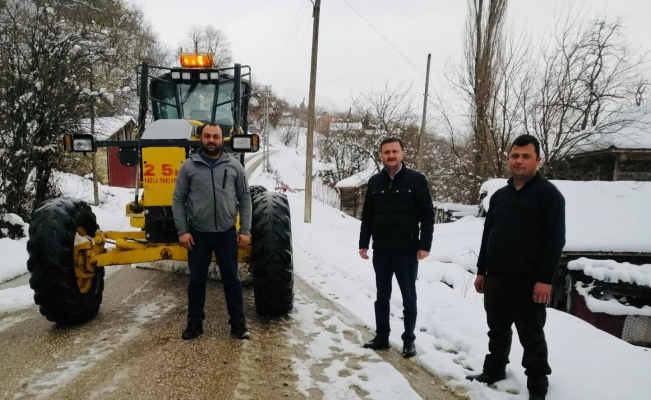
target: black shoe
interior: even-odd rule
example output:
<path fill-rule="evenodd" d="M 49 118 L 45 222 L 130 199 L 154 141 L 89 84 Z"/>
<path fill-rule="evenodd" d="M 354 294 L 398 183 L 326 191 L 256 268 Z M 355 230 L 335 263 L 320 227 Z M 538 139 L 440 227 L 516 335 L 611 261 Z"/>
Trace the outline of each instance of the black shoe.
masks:
<path fill-rule="evenodd" d="M 245 319 L 241 318 L 242 319 L 233 320 L 231 323 L 231 334 L 237 338 L 242 340 L 245 339 L 250 339 L 250 334 L 246 326 Z"/>
<path fill-rule="evenodd" d="M 541 395 L 531 394 L 529 396 L 529 400 L 545 400 L 545 395 Z"/>
<path fill-rule="evenodd" d="M 487 384 L 487 385 L 491 385 L 497 382 L 505 379 L 505 373 L 498 374 L 496 375 L 483 373 L 475 375 L 470 375 L 466 376 L 466 379 L 472 381 L 476 381 Z"/>
<path fill-rule="evenodd" d="M 185 340 L 189 340 L 194 339 L 203 334 L 203 327 L 202 322 L 197 322 L 189 321 L 183 333 L 182 334 L 182 339 Z"/>
<path fill-rule="evenodd" d="M 409 358 L 413 357 L 417 354 L 414 342 L 404 342 L 403 346 L 403 350 L 402 354 L 404 358 Z"/>
<path fill-rule="evenodd" d="M 363 348 L 366 348 L 374 350 L 378 350 L 389 349 L 390 347 L 389 343 L 388 338 L 381 338 L 376 336 L 375 338 L 368 342 L 363 345 Z"/>

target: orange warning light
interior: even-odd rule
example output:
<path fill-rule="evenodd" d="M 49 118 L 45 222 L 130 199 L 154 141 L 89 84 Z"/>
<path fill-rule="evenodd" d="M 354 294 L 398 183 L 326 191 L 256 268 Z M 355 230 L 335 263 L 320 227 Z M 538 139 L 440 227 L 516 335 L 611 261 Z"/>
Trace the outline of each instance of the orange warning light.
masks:
<path fill-rule="evenodd" d="M 206 54 L 181 54 L 180 57 L 181 66 L 184 68 L 212 68 L 214 64 L 214 60 L 212 55 Z"/>

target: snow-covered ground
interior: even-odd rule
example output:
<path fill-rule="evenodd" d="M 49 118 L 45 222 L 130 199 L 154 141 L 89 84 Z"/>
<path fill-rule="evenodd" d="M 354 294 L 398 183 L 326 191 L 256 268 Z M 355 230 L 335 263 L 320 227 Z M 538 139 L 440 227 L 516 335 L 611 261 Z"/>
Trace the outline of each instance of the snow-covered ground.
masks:
<path fill-rule="evenodd" d="M 449 387 L 466 392 L 474 399 L 527 399 L 526 380 L 521 364 L 522 349 L 515 334 L 506 380 L 492 388 L 465 380 L 467 374 L 480 371 L 487 348 L 487 328 L 482 296 L 474 293 L 472 273 L 478 252 L 483 219 L 468 216 L 455 223 L 436 226 L 432 255 L 419 264 L 418 292 L 417 357 L 413 359 L 444 379 Z M 651 369 L 651 350 L 628 344 L 570 315 L 549 309 L 546 331 L 552 370 L 548 399 L 646 399 L 651 391 L 648 374 Z M 357 249 L 360 221 L 315 200 L 312 204 L 312 224 L 304 223 L 304 192 L 287 193 L 291 205 L 295 273 L 313 288 L 363 325 L 373 330 L 375 326 L 373 306 L 375 295 L 374 273 L 371 262 L 360 258 Z M 328 398 L 355 398 L 355 393 L 346 390 L 352 383 L 362 387 L 372 399 L 418 398 L 406 382 L 390 365 L 375 362 L 372 352 L 353 347 L 342 350 L 367 357 L 370 363 L 361 363 L 362 371 L 342 375 L 325 371 L 330 380 Z M 310 364 L 328 358 L 332 340 L 346 334 L 359 335 L 343 325 L 336 315 L 328 315 L 327 326 L 335 326 L 326 333 L 314 321 L 323 321 L 322 315 L 315 319 L 318 309 L 298 295 L 293 314 L 301 331 L 312 338 L 307 351 L 308 359 L 294 360 L 294 368 L 299 377 L 298 389 L 305 392 L 312 388 L 324 389 L 322 383 L 310 376 Z M 271 155 L 271 166 L 275 173 L 262 173 L 260 167 L 252 176 L 249 183 L 265 185 L 272 191 L 278 178 L 292 188 L 304 188 L 305 161 L 302 140 L 297 149 L 284 147 L 276 137 L 272 143 L 277 152 Z M 101 206 L 93 208 L 102 230 L 130 229 L 124 214 L 124 205 L 133 195 L 128 189 L 101 187 Z M 0 272 L 11 269 L 24 272 L 26 255 L 24 242 L 2 244 L 3 261 Z M 27 286 L 0 291 L 1 310 L 30 306 L 32 293 Z M 401 349 L 402 317 L 401 295 L 394 281 L 390 340 L 394 347 Z M 90 200 L 92 194 L 90 182 L 71 176 L 65 176 L 64 194 Z"/>

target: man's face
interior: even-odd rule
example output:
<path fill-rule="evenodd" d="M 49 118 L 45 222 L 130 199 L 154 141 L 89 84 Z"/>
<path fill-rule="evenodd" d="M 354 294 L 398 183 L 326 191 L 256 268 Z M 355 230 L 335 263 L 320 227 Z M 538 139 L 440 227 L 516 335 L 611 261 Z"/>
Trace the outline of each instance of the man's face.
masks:
<path fill-rule="evenodd" d="M 202 132 L 201 140 L 202 146 L 202 150 L 206 155 L 211 156 L 219 155 L 221 153 L 223 146 L 223 140 L 221 128 L 218 126 L 205 126 Z"/>
<path fill-rule="evenodd" d="M 398 142 L 391 142 L 384 144 L 381 148 L 381 159 L 384 165 L 389 169 L 393 168 L 397 168 L 401 163 L 404 157 L 404 152 Z"/>
<path fill-rule="evenodd" d="M 513 146 L 509 155 L 509 168 L 511 173 L 514 178 L 528 179 L 535 175 L 537 168 L 541 162 L 541 158 L 536 156 L 535 148 L 533 144 L 528 144 L 525 146 Z"/>

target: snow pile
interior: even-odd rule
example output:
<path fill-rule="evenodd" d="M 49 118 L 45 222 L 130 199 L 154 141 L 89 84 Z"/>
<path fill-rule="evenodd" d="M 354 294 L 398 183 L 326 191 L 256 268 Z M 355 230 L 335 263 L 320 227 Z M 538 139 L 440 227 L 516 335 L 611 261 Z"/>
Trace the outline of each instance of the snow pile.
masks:
<path fill-rule="evenodd" d="M 651 264 L 635 265 L 626 262 L 621 263 L 611 260 L 592 260 L 584 257 L 568 262 L 568 269 L 573 270 L 581 270 L 588 276 L 604 282 L 618 282 L 629 283 L 647 287 L 651 287 Z"/>
<path fill-rule="evenodd" d="M 10 280 L 27 272 L 26 265 L 27 259 L 26 246 L 28 239 L 28 233 L 29 225 L 24 222 L 20 217 L 14 214 L 6 214 L 3 218 L 4 221 L 12 225 L 22 226 L 24 237 L 16 240 L 5 237 L 0 239 L 0 254 L 2 254 L 2 260 L 0 263 L 0 283 Z M 26 249 L 23 251 L 16 251 L 18 248 Z"/>
<path fill-rule="evenodd" d="M 617 182 L 591 181 L 580 182 L 551 180 L 566 199 L 566 243 L 564 251 L 626 252 L 642 252 L 651 253 L 651 188 L 651 182 L 643 182 L 621 181 Z M 480 192 L 487 194 L 483 201 L 483 206 L 487 211 L 490 198 L 494 192 L 506 185 L 506 179 L 492 179 L 482 185 Z"/>

